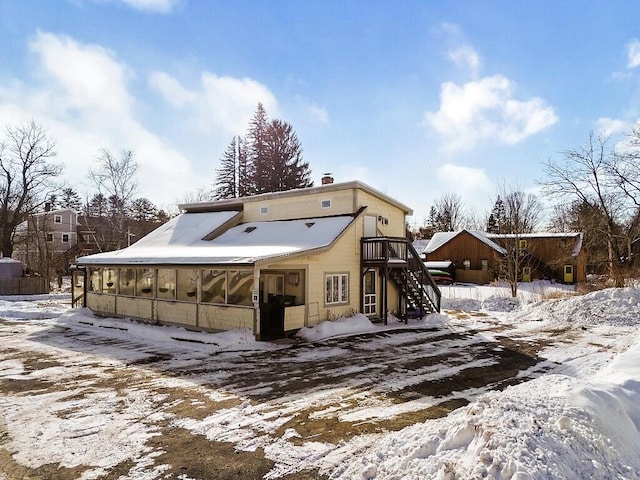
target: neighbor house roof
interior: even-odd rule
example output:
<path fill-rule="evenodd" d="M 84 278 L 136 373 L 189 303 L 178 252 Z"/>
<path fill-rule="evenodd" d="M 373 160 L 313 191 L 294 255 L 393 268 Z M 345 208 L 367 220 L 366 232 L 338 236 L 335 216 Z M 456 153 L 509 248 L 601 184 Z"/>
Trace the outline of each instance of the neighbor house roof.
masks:
<path fill-rule="evenodd" d="M 502 254 L 506 253 L 505 249 L 487 237 L 487 234 L 483 232 L 470 230 L 460 230 L 462 231 L 450 232 L 438 232 L 434 234 L 431 240 L 423 252 L 428 254 L 433 252 L 452 240 L 456 237 L 464 232 L 466 232 L 476 238 L 483 243 L 484 243 L 492 249 Z"/>
<path fill-rule="evenodd" d="M 259 261 L 329 247 L 350 224 L 356 217 L 348 215 L 289 220 L 242 223 L 226 230 L 222 229 L 240 215 L 235 211 L 218 212 L 186 213 L 174 218 L 131 246 L 121 250 L 82 257 L 77 260 L 78 265 L 111 264 L 125 265 L 142 264 L 252 264 Z M 224 231 L 216 237 L 215 231 Z"/>
<path fill-rule="evenodd" d="M 583 240 L 584 236 L 582 232 L 539 232 L 535 233 L 509 234 L 485 234 L 490 238 L 494 238 L 498 239 L 503 238 L 508 238 L 533 239 L 558 238 L 574 239 L 575 241 L 572 249 L 571 256 L 575 257 L 579 255 L 582 248 Z"/>

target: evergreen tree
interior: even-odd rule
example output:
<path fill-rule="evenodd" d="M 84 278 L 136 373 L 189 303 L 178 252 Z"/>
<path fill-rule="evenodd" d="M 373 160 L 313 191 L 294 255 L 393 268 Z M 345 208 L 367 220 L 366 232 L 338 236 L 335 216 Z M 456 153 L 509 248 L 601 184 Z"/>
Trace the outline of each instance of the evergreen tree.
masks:
<path fill-rule="evenodd" d="M 310 176 L 309 164 L 303 160 L 301 145 L 291 125 L 281 120 L 273 120 L 269 125 L 266 138 L 266 156 L 264 160 L 270 174 L 265 180 L 266 191 L 284 191 L 299 188 L 305 188 L 313 186 Z"/>
<path fill-rule="evenodd" d="M 69 209 L 78 212 L 82 210 L 82 202 L 80 197 L 74 189 L 70 187 L 65 187 L 62 191 L 61 197 L 58 202 L 58 207 L 62 209 Z"/>
<path fill-rule="evenodd" d="M 249 168 L 246 142 L 241 136 L 234 136 L 220 160 L 220 167 L 216 171 L 216 180 L 214 194 L 216 200 L 250 195 L 251 188 L 247 186 L 251 184 L 251 180 L 248 174 Z"/>
<path fill-rule="evenodd" d="M 220 168 L 216 169 L 216 179 L 214 197 L 216 200 L 228 198 L 235 198 L 239 196 L 238 193 L 238 141 L 239 137 L 234 136 L 231 141 L 220 160 Z"/>
<path fill-rule="evenodd" d="M 132 218 L 139 222 L 149 222 L 153 220 L 156 215 L 156 207 L 151 201 L 146 198 L 138 198 L 133 201 L 130 209 Z"/>
<path fill-rule="evenodd" d="M 106 217 L 108 210 L 108 203 L 106 197 L 100 193 L 96 193 L 89 201 L 86 207 L 86 215 L 90 217 Z"/>
<path fill-rule="evenodd" d="M 247 181 L 242 184 L 247 195 L 267 192 L 270 190 L 264 185 L 269 182 L 266 179 L 270 178 L 271 173 L 267 158 L 266 145 L 267 140 L 268 120 L 267 114 L 262 103 L 258 103 L 255 114 L 250 122 L 249 129 L 247 136 L 248 149 L 248 155 L 243 174 Z"/>
<path fill-rule="evenodd" d="M 502 199 L 499 194 L 498 195 L 487 221 L 486 230 L 489 233 L 501 234 L 502 233 L 512 233 L 507 231 L 507 221 L 506 208 Z"/>

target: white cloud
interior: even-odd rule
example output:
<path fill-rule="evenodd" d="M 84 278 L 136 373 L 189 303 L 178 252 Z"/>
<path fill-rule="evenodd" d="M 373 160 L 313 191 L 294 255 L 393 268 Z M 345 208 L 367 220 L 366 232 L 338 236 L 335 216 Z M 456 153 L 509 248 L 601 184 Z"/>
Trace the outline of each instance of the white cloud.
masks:
<path fill-rule="evenodd" d="M 485 193 L 490 191 L 494 187 L 483 169 L 476 168 L 457 165 L 450 163 L 446 163 L 439 166 L 436 171 L 436 176 L 438 183 L 444 191 L 454 191 L 462 195 L 477 192 Z"/>
<path fill-rule="evenodd" d="M 42 124 L 57 141 L 58 161 L 65 164 L 64 178 L 83 195 L 89 189 L 87 179 L 88 169 L 101 148 L 111 148 L 116 154 L 123 148 L 132 149 L 140 168 L 138 178 L 141 188 L 140 194 L 162 207 L 174 202 L 179 196 L 196 189 L 199 185 L 190 163 L 182 154 L 155 134 L 147 130 L 136 118 L 135 105 L 127 83 L 134 77 L 129 67 L 118 60 L 113 52 L 96 45 L 83 44 L 67 36 L 39 32 L 30 45 L 37 67 L 38 76 L 30 86 L 26 83 L 29 79 L 0 84 L 0 125 L 17 125 L 32 119 Z"/>
<path fill-rule="evenodd" d="M 258 103 L 263 104 L 269 116 L 277 115 L 277 102 L 275 97 L 268 88 L 253 79 L 247 78 L 238 79 L 233 77 L 219 76 L 209 72 L 202 73 L 201 81 L 198 89 L 191 90 L 183 86 L 174 78 L 163 72 L 154 72 L 149 79 L 149 85 L 164 97 L 163 98 L 175 108 L 192 110 L 194 119 L 198 128 L 203 131 L 222 130 L 231 135 L 241 134 L 245 131 Z"/>
<path fill-rule="evenodd" d="M 160 13 L 164 14 L 169 13 L 179 4 L 179 0 L 122 0 L 123 3 L 135 9 L 147 12 L 154 13 Z"/>
<path fill-rule="evenodd" d="M 640 41 L 634 40 L 627 44 L 628 60 L 628 65 L 627 63 L 628 68 L 635 68 L 640 66 Z"/>
<path fill-rule="evenodd" d="M 596 128 L 597 132 L 602 132 L 604 135 L 609 136 L 626 131 L 630 128 L 630 124 L 623 120 L 604 117 L 598 119 L 596 123 Z"/>
<path fill-rule="evenodd" d="M 425 117 L 425 124 L 439 135 L 444 142 L 443 149 L 450 152 L 469 150 L 482 142 L 494 142 L 511 145 L 545 129 L 557 122 L 557 117 L 552 107 L 546 104 L 544 100 L 537 97 L 524 101 L 513 99 L 514 83 L 500 74 L 469 82 L 461 86 L 449 81 L 441 85 L 441 108 L 436 112 L 426 112 Z"/>
<path fill-rule="evenodd" d="M 89 109 L 111 115 L 130 115 L 133 101 L 126 88 L 126 82 L 130 75 L 125 66 L 117 62 L 112 52 L 97 45 L 83 45 L 66 36 L 39 32 L 30 44 L 30 49 L 39 57 L 44 75 L 54 80 L 53 87 L 63 96 L 62 100 L 69 106 L 81 110 Z"/>
<path fill-rule="evenodd" d="M 471 73 L 471 74 L 475 76 L 480 66 L 480 58 L 475 49 L 469 46 L 463 46 L 449 52 L 449 58 L 459 67 L 468 69 Z"/>

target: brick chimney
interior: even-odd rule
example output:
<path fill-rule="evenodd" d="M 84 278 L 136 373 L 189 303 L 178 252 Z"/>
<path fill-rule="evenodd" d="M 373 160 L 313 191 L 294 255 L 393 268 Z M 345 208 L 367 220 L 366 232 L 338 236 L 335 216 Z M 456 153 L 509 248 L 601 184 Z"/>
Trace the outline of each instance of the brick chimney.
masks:
<path fill-rule="evenodd" d="M 331 175 L 331 173 L 324 173 L 322 178 L 321 180 L 321 184 L 324 185 L 332 184 L 334 183 L 334 179 Z"/>

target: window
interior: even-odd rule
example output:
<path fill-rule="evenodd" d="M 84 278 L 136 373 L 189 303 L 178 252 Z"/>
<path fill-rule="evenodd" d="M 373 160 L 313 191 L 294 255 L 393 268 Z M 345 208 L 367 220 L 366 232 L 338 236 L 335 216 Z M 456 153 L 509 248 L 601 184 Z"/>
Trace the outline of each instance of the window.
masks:
<path fill-rule="evenodd" d="M 325 200 L 322 200 L 321 203 L 321 208 L 331 208 L 331 200 L 329 199 Z"/>
<path fill-rule="evenodd" d="M 269 212 L 269 207 L 267 206 L 262 206 L 260 209 L 260 213 L 264 215 L 268 214 Z"/>
<path fill-rule="evenodd" d="M 325 282 L 325 300 L 326 304 L 335 304 L 348 303 L 348 274 L 327 274 Z"/>
<path fill-rule="evenodd" d="M 54 238 L 53 233 L 47 233 L 46 236 L 46 241 L 49 242 L 53 242 Z"/>
<path fill-rule="evenodd" d="M 228 271 L 228 295 L 227 302 L 228 304 L 252 306 L 253 302 L 252 295 L 254 279 L 253 272 L 252 270 L 240 270 L 236 271 Z"/>
<path fill-rule="evenodd" d="M 154 281 L 154 270 L 149 268 L 140 268 L 136 270 L 136 296 L 143 297 L 153 297 Z"/>
<path fill-rule="evenodd" d="M 89 291 L 94 292 L 102 292 L 102 270 L 99 268 L 89 268 Z"/>
<path fill-rule="evenodd" d="M 176 269 L 158 269 L 157 276 L 157 284 L 158 288 L 157 297 L 158 299 L 169 300 L 174 300 L 176 296 Z"/>
<path fill-rule="evenodd" d="M 62 223 L 62 216 L 60 215 L 55 215 L 54 218 L 54 223 L 58 223 L 56 224 Z"/>
<path fill-rule="evenodd" d="M 177 287 L 176 289 L 177 299 L 181 301 L 195 302 L 197 298 L 197 271 L 194 269 L 178 269 L 176 280 Z"/>
<path fill-rule="evenodd" d="M 62 234 L 62 242 L 67 243 L 69 242 L 69 234 Z"/>
<path fill-rule="evenodd" d="M 226 270 L 202 270 L 201 274 L 202 276 L 202 282 L 201 301 L 207 303 L 226 303 Z"/>
<path fill-rule="evenodd" d="M 133 296 L 135 293 L 135 270 L 131 268 L 120 268 L 119 271 L 119 295 Z"/>
<path fill-rule="evenodd" d="M 463 261 L 463 265 L 465 270 L 469 270 L 470 268 L 471 263 L 469 259 L 464 259 Z"/>
<path fill-rule="evenodd" d="M 488 259 L 481 259 L 481 270 L 483 271 L 487 271 L 488 269 Z"/>
<path fill-rule="evenodd" d="M 102 291 L 105 293 L 116 293 L 116 284 L 117 276 L 116 269 L 112 268 L 105 268 L 103 272 L 103 280 Z"/>

